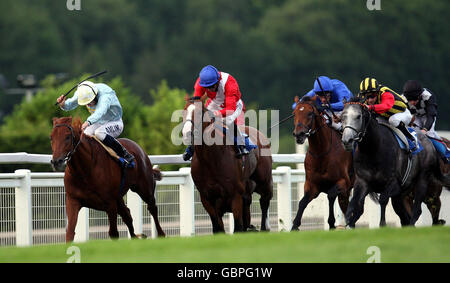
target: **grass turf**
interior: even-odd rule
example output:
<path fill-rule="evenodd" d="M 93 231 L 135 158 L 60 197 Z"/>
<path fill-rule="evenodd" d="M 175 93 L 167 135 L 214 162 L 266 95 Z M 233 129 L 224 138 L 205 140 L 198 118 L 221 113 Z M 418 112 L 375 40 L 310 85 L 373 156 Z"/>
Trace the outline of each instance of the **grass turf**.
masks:
<path fill-rule="evenodd" d="M 198 236 L 186 238 L 176 237 L 161 239 L 132 240 L 122 239 L 114 241 L 110 240 L 99 240 L 82 243 L 47 245 L 22 248 L 12 247 L 0 247 L 0 262 L 66 262 L 71 255 L 66 253 L 70 246 L 77 246 L 80 250 L 80 262 L 176 262 L 180 263 L 191 262 L 199 263 L 204 262 L 256 263 L 289 262 L 357 262 L 364 263 L 372 254 L 367 253 L 369 247 L 374 246 L 379 248 L 381 262 L 450 262 L 450 227 L 428 227 L 424 228 L 392 228 L 325 231 L 305 231 L 290 233 L 243 233 L 232 235 Z"/>

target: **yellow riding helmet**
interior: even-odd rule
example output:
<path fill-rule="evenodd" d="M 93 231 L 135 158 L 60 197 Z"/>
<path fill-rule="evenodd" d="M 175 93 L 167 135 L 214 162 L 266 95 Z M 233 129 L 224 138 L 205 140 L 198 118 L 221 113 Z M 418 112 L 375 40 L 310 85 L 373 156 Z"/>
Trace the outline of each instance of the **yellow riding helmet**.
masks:
<path fill-rule="evenodd" d="M 380 85 L 377 81 L 376 79 L 367 77 L 360 83 L 360 90 L 359 94 L 364 96 L 366 94 L 372 92 L 376 92 L 380 91 L 381 86 Z"/>
<path fill-rule="evenodd" d="M 98 90 L 94 83 L 93 83 L 89 81 L 85 81 L 80 84 L 79 84 L 77 89 L 75 93 L 78 97 L 78 104 L 81 105 L 86 105 L 93 101 L 98 93 Z"/>

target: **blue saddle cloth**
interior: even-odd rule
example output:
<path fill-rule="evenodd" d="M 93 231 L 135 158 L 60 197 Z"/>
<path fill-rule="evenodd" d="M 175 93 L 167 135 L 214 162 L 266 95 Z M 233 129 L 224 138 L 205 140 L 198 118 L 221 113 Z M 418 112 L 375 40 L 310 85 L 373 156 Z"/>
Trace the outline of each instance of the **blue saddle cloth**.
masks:
<path fill-rule="evenodd" d="M 431 137 L 428 137 L 433 144 L 436 149 L 447 161 L 447 164 L 449 160 L 450 162 L 450 150 L 448 150 L 446 145 L 441 141 Z"/>
<path fill-rule="evenodd" d="M 413 128 L 407 127 L 408 131 L 414 136 L 417 138 L 417 145 L 418 145 L 416 149 L 411 153 L 414 155 L 415 155 L 423 150 L 423 147 L 417 137 L 417 134 Z M 406 150 L 407 148 L 403 141 L 399 138 L 397 134 L 394 131 L 394 136 L 395 136 L 401 149 L 402 149 Z M 406 137 L 407 140 L 409 145 L 409 148 L 413 148 L 414 146 L 414 145 L 413 141 L 412 141 Z"/>

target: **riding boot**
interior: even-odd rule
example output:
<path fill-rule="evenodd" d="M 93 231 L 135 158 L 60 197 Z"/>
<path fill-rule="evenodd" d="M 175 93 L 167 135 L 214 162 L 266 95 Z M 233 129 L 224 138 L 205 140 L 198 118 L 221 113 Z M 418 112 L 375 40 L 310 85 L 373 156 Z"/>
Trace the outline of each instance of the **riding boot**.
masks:
<path fill-rule="evenodd" d="M 407 138 L 413 142 L 414 147 L 412 148 L 410 148 L 410 152 L 412 152 L 416 150 L 417 148 L 417 143 L 416 139 L 408 130 L 403 122 L 400 122 L 400 123 L 397 127 L 406 137 Z"/>
<path fill-rule="evenodd" d="M 186 161 L 190 160 L 193 156 L 194 152 L 193 151 L 192 145 L 189 145 L 186 149 L 182 156 L 184 161 Z"/>
<path fill-rule="evenodd" d="M 235 143 L 236 153 L 237 151 L 236 156 L 237 158 L 241 158 L 244 155 L 248 155 L 249 153 L 249 152 L 246 147 L 245 142 L 245 137 L 240 131 L 236 124 L 234 124 L 235 131 L 236 135 Z"/>
<path fill-rule="evenodd" d="M 114 150 L 118 156 L 123 158 L 126 162 L 128 164 L 132 164 L 130 163 L 134 160 L 134 156 L 129 153 L 123 145 L 119 143 L 116 139 L 111 136 L 107 134 L 104 140 L 103 141 L 104 144 Z"/>

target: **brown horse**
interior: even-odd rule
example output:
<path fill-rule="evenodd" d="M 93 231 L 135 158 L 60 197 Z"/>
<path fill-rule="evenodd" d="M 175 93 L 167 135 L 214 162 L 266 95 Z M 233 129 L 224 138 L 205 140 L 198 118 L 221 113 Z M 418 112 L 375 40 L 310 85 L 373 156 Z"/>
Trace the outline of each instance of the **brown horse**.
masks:
<path fill-rule="evenodd" d="M 268 208 L 273 194 L 272 171 L 272 155 L 262 155 L 260 150 L 265 149 L 270 151 L 267 141 L 263 135 L 253 128 L 245 127 L 245 132 L 250 135 L 253 141 L 257 141 L 258 148 L 251 151 L 249 155 L 240 159 L 235 157 L 234 143 L 228 144 L 221 125 L 220 126 L 211 119 L 214 115 L 204 107 L 202 101 L 193 98 L 186 101 L 184 122 L 191 122 L 184 127 L 190 127 L 188 134 L 184 133 L 184 138 L 194 140 L 194 135 L 202 134 L 200 145 L 194 144 L 194 153 L 191 164 L 191 174 L 200 195 L 203 206 L 210 216 L 214 233 L 225 231 L 222 219 L 225 212 L 232 212 L 234 217 L 234 232 L 245 231 L 250 227 L 250 208 L 253 192 L 260 194 L 260 205 L 262 213 L 261 230 L 268 230 Z M 204 137 L 208 135 L 213 139 L 217 138 L 222 141 L 218 143 L 206 141 Z"/>
<path fill-rule="evenodd" d="M 123 199 L 129 188 L 136 193 L 147 203 L 149 211 L 153 217 L 159 236 L 165 236 L 158 221 L 157 210 L 154 194 L 157 180 L 161 180 L 161 173 L 157 170 L 152 169 L 152 165 L 146 153 L 133 141 L 124 138 L 118 139 L 135 158 L 135 167 L 125 169 L 125 180 L 121 190 L 121 180 L 122 172 L 119 165 L 98 142 L 82 133 L 80 118 L 76 119 L 72 122 L 72 117 L 64 117 L 60 118 L 53 118 L 53 129 L 51 134 L 52 158 L 51 163 L 55 171 L 65 171 L 64 182 L 66 193 L 66 209 L 68 220 L 66 235 L 66 242 L 73 241 L 79 210 L 83 207 L 104 211 L 107 213 L 109 221 L 109 237 L 118 239 L 119 235 L 117 228 L 117 214 L 119 214 L 128 228 L 131 237 L 136 237 L 132 223 L 132 218 L 129 210 L 126 206 Z"/>
<path fill-rule="evenodd" d="M 301 220 L 304 210 L 310 202 L 314 199 L 322 192 L 327 194 L 329 205 L 329 215 L 328 222 L 330 229 L 335 229 L 334 203 L 337 196 L 341 210 L 345 213 L 349 203 L 349 197 L 353 182 L 352 153 L 345 151 L 341 143 L 341 138 L 339 133 L 327 125 L 325 119 L 316 107 L 313 101 L 306 97 L 296 105 L 294 112 L 294 123 L 295 127 L 293 133 L 298 144 L 303 144 L 308 137 L 309 147 L 304 161 L 305 171 L 304 197 L 300 200 L 296 217 L 293 222 L 292 230 L 298 230 L 301 224 Z"/>

